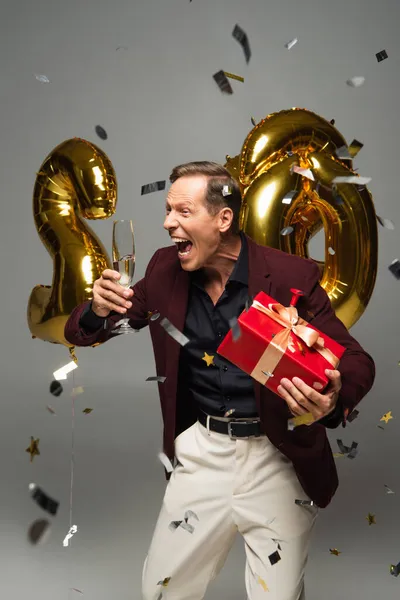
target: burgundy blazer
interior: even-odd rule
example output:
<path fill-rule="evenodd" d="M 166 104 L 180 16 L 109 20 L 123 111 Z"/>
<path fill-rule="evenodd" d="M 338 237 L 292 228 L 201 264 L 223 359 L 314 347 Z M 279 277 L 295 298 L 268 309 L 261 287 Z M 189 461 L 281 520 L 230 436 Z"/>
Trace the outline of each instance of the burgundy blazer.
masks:
<path fill-rule="evenodd" d="M 248 244 L 249 294 L 252 298 L 261 290 L 288 307 L 292 295 L 289 288 L 300 288 L 305 294 L 297 304 L 299 315 L 345 347 L 345 352 L 338 367 L 342 377 L 342 387 L 338 401 L 339 415 L 330 419 L 326 426 L 319 422 L 309 425 L 298 426 L 292 431 L 288 430 L 287 421 L 292 415 L 283 399 L 254 380 L 254 390 L 263 430 L 273 444 L 292 461 L 299 480 L 305 492 L 319 507 L 324 508 L 329 504 L 338 486 L 338 479 L 336 467 L 326 432 L 326 427 L 337 428 L 343 420 L 341 415 L 350 413 L 371 388 L 375 377 L 375 366 L 372 358 L 349 333 L 341 321 L 336 317 L 327 294 L 319 284 L 320 275 L 318 265 L 313 261 L 257 244 L 246 235 Z M 172 460 L 174 456 L 174 439 L 178 433 L 176 424 L 180 419 L 179 411 L 183 410 L 181 402 L 177 404 L 178 371 L 181 346 L 159 325 L 163 316 L 183 332 L 188 302 L 189 276 L 181 267 L 175 246 L 169 246 L 156 251 L 149 263 L 144 277 L 133 286 L 132 306 L 127 315 L 133 328 L 140 329 L 149 325 L 154 351 L 157 375 L 166 377 L 166 382 L 158 384 L 164 427 L 163 445 L 165 454 Z M 114 315 L 107 320 L 107 327 L 89 335 L 80 328 L 79 321 L 87 302 L 75 308 L 65 326 L 65 337 L 72 344 L 79 346 L 89 346 L 112 338 L 110 330 L 122 315 Z M 160 319 L 153 321 L 148 319 L 148 311 L 161 313 Z"/>

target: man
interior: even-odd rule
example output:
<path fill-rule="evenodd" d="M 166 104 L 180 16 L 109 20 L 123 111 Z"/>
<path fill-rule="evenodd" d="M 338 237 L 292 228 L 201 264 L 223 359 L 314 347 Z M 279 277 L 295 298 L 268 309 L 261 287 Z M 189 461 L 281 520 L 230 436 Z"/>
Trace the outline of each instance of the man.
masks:
<path fill-rule="evenodd" d="M 125 314 L 134 328 L 150 327 L 158 375 L 167 377 L 159 387 L 164 426 L 164 452 L 175 461 L 143 572 L 143 600 L 202 600 L 209 583 L 221 569 L 238 530 L 243 535 L 246 553 L 246 587 L 249 600 L 264 599 L 267 590 L 269 600 L 298 600 L 304 597 L 304 575 L 310 538 L 319 507 L 327 507 L 338 486 L 337 473 L 325 427 L 337 428 L 373 385 L 375 371 L 373 361 L 334 315 L 328 296 L 319 285 L 319 270 L 314 262 L 259 245 L 239 231 L 240 191 L 237 183 L 222 166 L 206 161 L 177 166 L 171 174 L 164 226 L 175 245 L 158 250 L 151 259 L 143 279 L 127 292 L 118 283 L 119 274 L 107 269 L 94 284 L 92 301 L 76 308 L 65 326 L 65 336 L 73 345 L 86 346 L 109 340 L 116 322 Z M 290 288 L 300 288 L 305 294 L 298 304 L 298 314 L 347 348 L 338 369 L 326 371 L 331 383 L 321 394 L 298 380 L 283 379 L 277 396 L 217 354 L 217 348 L 229 329 L 229 320 L 242 312 L 247 300 L 263 290 L 285 306 L 291 301 Z M 166 318 L 191 341 L 182 348 L 159 323 Z M 312 411 L 316 422 L 288 430 L 288 418 Z M 296 499 L 307 501 L 304 505 L 296 503 Z"/>

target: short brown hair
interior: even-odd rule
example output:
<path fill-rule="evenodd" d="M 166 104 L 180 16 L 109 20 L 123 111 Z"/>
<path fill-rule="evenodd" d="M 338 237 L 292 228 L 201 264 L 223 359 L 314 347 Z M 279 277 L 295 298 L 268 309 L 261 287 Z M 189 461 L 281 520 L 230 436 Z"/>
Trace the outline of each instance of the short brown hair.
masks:
<path fill-rule="evenodd" d="M 231 208 L 233 215 L 232 223 L 229 231 L 235 235 L 239 234 L 240 228 L 240 213 L 242 201 L 240 188 L 236 179 L 234 179 L 227 169 L 218 163 L 207 161 L 195 161 L 176 166 L 172 171 L 169 179 L 172 184 L 178 179 L 185 176 L 204 175 L 208 180 L 205 197 L 207 209 L 211 215 L 216 215 L 222 208 L 227 207 Z M 225 196 L 222 194 L 224 186 L 228 186 L 230 194 Z"/>

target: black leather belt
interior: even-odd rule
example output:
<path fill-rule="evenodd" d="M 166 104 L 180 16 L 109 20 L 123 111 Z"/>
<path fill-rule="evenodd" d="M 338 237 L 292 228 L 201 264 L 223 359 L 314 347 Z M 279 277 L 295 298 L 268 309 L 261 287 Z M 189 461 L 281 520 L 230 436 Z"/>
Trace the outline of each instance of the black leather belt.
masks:
<path fill-rule="evenodd" d="M 232 439 L 252 437 L 260 437 L 262 433 L 260 420 L 256 418 L 245 421 L 232 420 L 228 421 L 221 421 L 210 416 L 203 412 L 199 412 L 198 419 L 200 423 L 211 431 L 228 435 Z"/>

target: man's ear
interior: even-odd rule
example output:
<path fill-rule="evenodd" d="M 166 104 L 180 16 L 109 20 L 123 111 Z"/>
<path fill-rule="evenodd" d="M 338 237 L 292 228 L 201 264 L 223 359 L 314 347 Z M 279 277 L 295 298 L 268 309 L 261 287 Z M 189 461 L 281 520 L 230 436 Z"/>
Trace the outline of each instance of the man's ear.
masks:
<path fill-rule="evenodd" d="M 232 209 L 228 207 L 225 207 L 220 211 L 219 216 L 219 228 L 221 233 L 225 233 L 230 229 L 233 219 L 233 213 Z"/>

